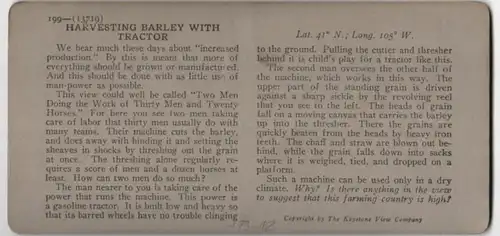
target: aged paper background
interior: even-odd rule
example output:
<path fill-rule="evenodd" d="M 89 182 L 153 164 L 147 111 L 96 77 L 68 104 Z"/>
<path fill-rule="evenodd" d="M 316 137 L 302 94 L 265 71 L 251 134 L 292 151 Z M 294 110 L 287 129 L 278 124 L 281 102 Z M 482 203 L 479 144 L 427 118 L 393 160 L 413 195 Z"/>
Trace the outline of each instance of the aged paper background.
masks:
<path fill-rule="evenodd" d="M 331 3 L 304 4 L 240 3 L 236 4 L 208 3 L 151 3 L 101 4 L 87 3 L 21 3 L 14 6 L 11 12 L 9 51 L 9 222 L 15 231 L 35 233 L 46 232 L 237 232 L 241 229 L 229 222 L 180 220 L 176 221 L 84 220 L 63 220 L 45 219 L 45 194 L 54 190 L 54 183 L 45 182 L 45 125 L 46 97 L 54 95 L 45 89 L 46 68 L 43 63 L 46 54 L 55 51 L 55 43 L 107 44 L 118 43 L 115 32 L 75 33 L 65 32 L 63 25 L 50 24 L 45 20 L 52 15 L 102 14 L 106 21 L 130 23 L 141 22 L 218 22 L 222 29 L 219 33 L 196 36 L 183 32 L 172 34 L 169 43 L 230 45 L 239 44 L 239 71 L 241 79 L 234 83 L 216 84 L 210 81 L 187 84 L 157 81 L 145 83 L 145 88 L 151 90 L 167 86 L 174 89 L 192 89 L 218 92 L 221 87 L 239 92 L 240 116 L 238 155 L 240 171 L 230 177 L 239 187 L 238 218 L 259 226 L 263 222 L 273 222 L 273 232 L 477 232 L 485 229 L 489 221 L 489 57 L 489 43 L 488 10 L 484 5 L 476 3 L 349 4 Z M 448 168 L 390 168 L 381 169 L 348 167 L 334 169 L 335 175 L 346 176 L 353 172 L 369 176 L 410 176 L 423 175 L 432 177 L 447 176 L 453 179 L 453 201 L 448 204 L 437 206 L 431 204 L 415 205 L 352 204 L 338 205 L 318 202 L 274 204 L 256 201 L 253 186 L 263 182 L 263 176 L 255 177 L 255 135 L 257 110 L 255 106 L 256 74 L 261 68 L 255 61 L 257 46 L 273 44 L 280 46 L 308 47 L 313 43 L 295 40 L 296 31 L 301 28 L 317 32 L 325 29 L 346 28 L 362 31 L 384 31 L 406 28 L 418 35 L 417 44 L 432 47 L 438 43 L 453 49 L 453 157 L 454 165 Z M 283 215 L 310 215 L 314 215 L 395 216 L 414 216 L 423 218 L 422 224 L 394 224 L 372 223 L 368 224 L 283 222 Z M 228 176 L 208 174 L 207 184 L 226 183 Z M 308 166 L 297 166 L 303 176 L 313 175 L 319 170 Z M 348 47 L 359 46 L 357 41 L 343 41 L 342 45 Z M 393 41 L 391 47 L 402 47 L 409 42 Z M 363 42 L 364 47 L 382 46 L 378 43 Z M 250 228 L 250 232 L 260 232 L 263 228 Z M 322 168 L 319 173 L 334 171 Z"/>

